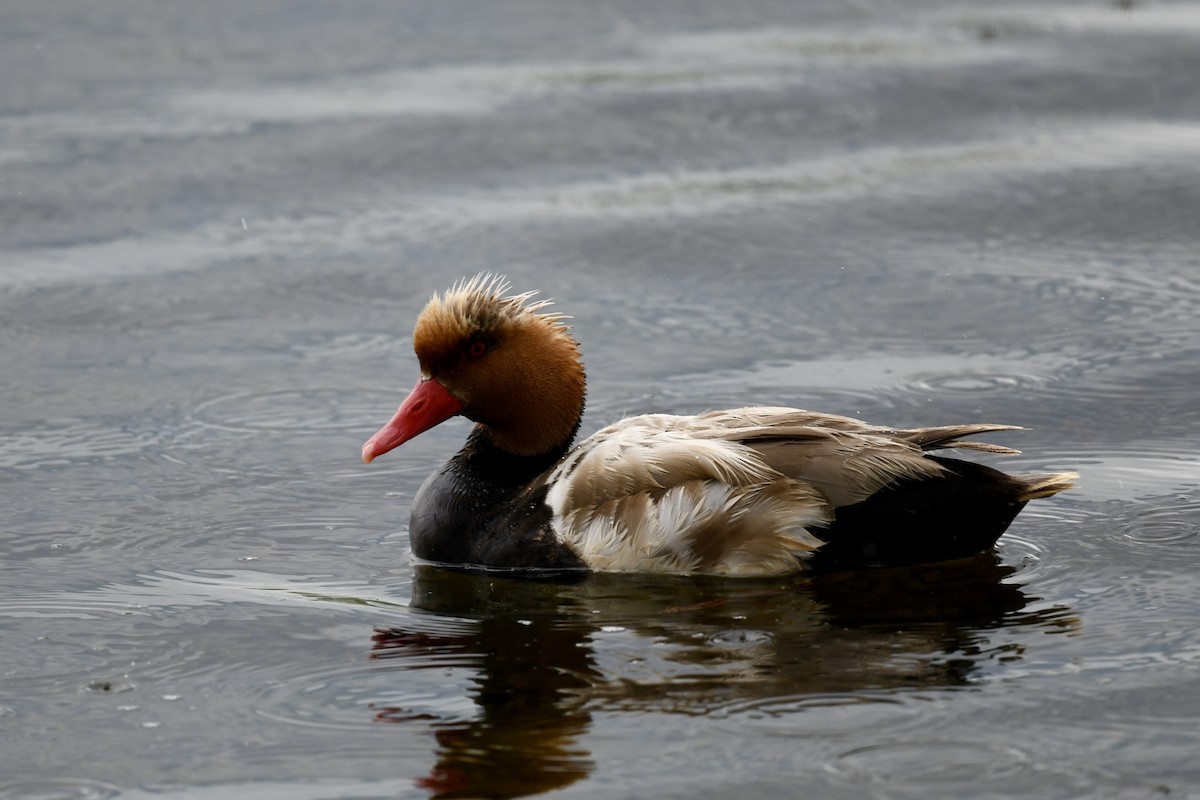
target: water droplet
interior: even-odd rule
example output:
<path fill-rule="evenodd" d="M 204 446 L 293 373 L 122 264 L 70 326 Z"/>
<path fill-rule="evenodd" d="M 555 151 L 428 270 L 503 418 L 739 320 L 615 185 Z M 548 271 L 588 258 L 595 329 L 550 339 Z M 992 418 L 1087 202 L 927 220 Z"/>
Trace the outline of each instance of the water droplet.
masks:
<path fill-rule="evenodd" d="M 83 687 L 85 691 L 100 693 L 122 693 L 130 691 L 137 687 L 130 682 L 119 680 L 95 680 Z"/>

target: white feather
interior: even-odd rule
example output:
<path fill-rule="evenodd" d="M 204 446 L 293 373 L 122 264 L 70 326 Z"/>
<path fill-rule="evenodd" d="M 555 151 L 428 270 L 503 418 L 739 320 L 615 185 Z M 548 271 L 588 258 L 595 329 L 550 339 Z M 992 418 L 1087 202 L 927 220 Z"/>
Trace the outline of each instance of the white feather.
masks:
<path fill-rule="evenodd" d="M 821 545 L 807 528 L 827 523 L 833 515 L 828 503 L 817 491 L 772 469 L 750 448 L 734 441 L 710 437 L 723 427 L 719 422 L 663 415 L 628 418 L 585 439 L 549 477 L 547 501 L 554 515 L 554 530 L 593 569 L 603 571 L 644 571 L 738 575 L 767 575 L 793 572 L 797 567 L 797 555 Z"/>

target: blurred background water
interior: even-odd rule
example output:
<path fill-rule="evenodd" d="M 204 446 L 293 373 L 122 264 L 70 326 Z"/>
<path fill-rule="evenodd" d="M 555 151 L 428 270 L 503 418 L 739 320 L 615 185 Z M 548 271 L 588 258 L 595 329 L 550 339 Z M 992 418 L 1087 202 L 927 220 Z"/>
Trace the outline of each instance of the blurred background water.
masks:
<path fill-rule="evenodd" d="M 517 796 L 553 790 L 566 797 L 1200 797 L 1200 368 L 1200 2 L 643 2 L 213 0 L 203 3 L 6 3 L 0 14 L 0 794 L 0 798 L 285 798 Z M 965 563 L 818 578 L 738 582 L 607 576 L 564 587 L 443 573 L 411 564 L 405 524 L 418 482 L 461 443 L 466 423 L 447 424 L 367 468 L 357 448 L 393 411 L 417 372 L 409 341 L 413 317 L 432 292 L 476 271 L 506 272 L 519 290 L 540 288 L 573 317 L 591 378 L 586 432 L 627 413 L 786 403 L 902 426 L 994 420 L 1033 428 L 1001 440 L 1024 451 L 1007 468 L 1080 470 L 1082 488 L 1026 509 L 995 552 Z"/>

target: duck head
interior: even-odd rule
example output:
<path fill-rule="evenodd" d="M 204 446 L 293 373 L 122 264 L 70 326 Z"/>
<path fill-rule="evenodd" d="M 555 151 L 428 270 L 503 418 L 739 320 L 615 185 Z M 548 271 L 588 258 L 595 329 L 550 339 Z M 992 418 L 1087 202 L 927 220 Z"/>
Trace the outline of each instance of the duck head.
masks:
<path fill-rule="evenodd" d="M 517 456 L 541 455 L 569 443 L 579 425 L 584 403 L 585 375 L 577 345 L 561 315 L 544 311 L 551 301 L 531 301 L 536 292 L 508 295 L 509 285 L 503 276 L 482 275 L 458 282 L 442 296 L 435 294 L 417 318 L 412 341 L 422 371 L 418 382 L 391 420 L 363 445 L 362 458 L 366 463 L 457 414 L 476 422 L 496 446 Z"/>

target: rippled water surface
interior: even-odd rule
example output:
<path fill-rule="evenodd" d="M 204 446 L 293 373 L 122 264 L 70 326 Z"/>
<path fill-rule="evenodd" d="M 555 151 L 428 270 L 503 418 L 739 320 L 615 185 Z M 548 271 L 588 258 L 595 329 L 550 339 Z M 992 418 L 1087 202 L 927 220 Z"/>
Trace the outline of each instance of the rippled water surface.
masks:
<path fill-rule="evenodd" d="M 579 797 L 1200 797 L 1200 2 L 468 3 L 146 2 L 9 4 L 0 22 L 0 559 L 0 798 L 315 798 L 519 796 L 543 791 Z M 609 576 L 561 586 L 439 572 L 410 562 L 405 524 L 418 482 L 462 441 L 465 423 L 448 423 L 365 468 L 358 445 L 388 417 L 416 376 L 410 322 L 431 292 L 481 270 L 505 271 L 520 289 L 543 288 L 573 320 L 589 367 L 589 431 L 625 413 L 759 403 L 799 405 L 900 426 L 995 420 L 1033 429 L 1004 436 L 1013 469 L 1079 469 L 1081 488 L 1026 509 L 995 552 L 961 563 L 868 573 L 738 582 Z"/>

